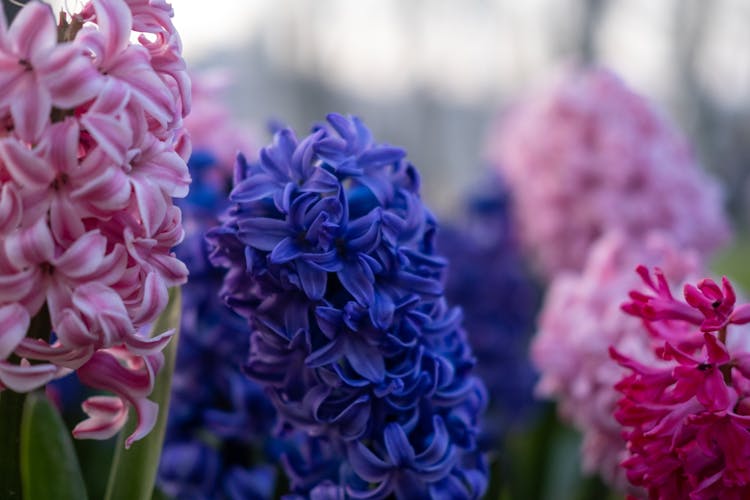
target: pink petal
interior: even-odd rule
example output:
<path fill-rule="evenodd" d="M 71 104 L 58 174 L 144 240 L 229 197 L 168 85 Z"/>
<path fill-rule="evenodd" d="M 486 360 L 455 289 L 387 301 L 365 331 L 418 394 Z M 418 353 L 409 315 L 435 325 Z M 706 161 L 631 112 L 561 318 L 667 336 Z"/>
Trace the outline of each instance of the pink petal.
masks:
<path fill-rule="evenodd" d="M 50 91 L 52 103 L 59 108 L 70 109 L 80 106 L 95 98 L 102 88 L 106 79 L 95 66 L 90 56 L 86 52 L 86 48 L 81 42 L 67 42 L 57 46 L 45 61 L 36 68 L 40 82 Z"/>
<path fill-rule="evenodd" d="M 24 338 L 16 349 L 16 354 L 20 357 L 36 360 L 46 361 L 60 367 L 64 367 L 71 370 L 75 370 L 82 365 L 90 358 L 94 351 L 93 345 L 89 345 L 80 348 L 66 347 L 59 345 L 51 346 L 42 340 L 38 339 Z"/>
<path fill-rule="evenodd" d="M 49 275 L 41 270 L 39 267 L 28 268 L 31 270 L 31 280 L 33 285 L 30 290 L 19 302 L 22 305 L 27 309 L 32 317 L 40 310 L 45 301 L 51 280 Z"/>
<path fill-rule="evenodd" d="M 136 411 L 138 422 L 135 430 L 126 440 L 125 445 L 128 449 L 132 443 L 148 434 L 155 424 L 158 413 L 158 405 L 145 398 L 151 393 L 155 379 L 155 372 L 159 367 L 163 359 L 159 356 L 150 356 L 144 359 L 143 369 L 136 371 L 132 371 L 122 365 L 118 359 L 107 351 L 98 351 L 87 363 L 80 368 L 77 373 L 81 381 L 85 384 L 95 388 L 112 392 L 132 404 Z"/>
<path fill-rule="evenodd" d="M 5 250 L 11 265 L 19 269 L 29 266 L 52 261 L 54 254 L 55 246 L 49 228 L 44 219 L 39 219 L 32 227 L 16 230 L 5 238 Z"/>
<path fill-rule="evenodd" d="M 78 375 L 83 383 L 97 389 L 110 391 L 124 397 L 130 401 L 139 398 L 143 398 L 150 394 L 153 389 L 155 371 L 149 363 L 143 363 L 143 370 L 132 370 L 127 368 L 114 354 L 116 350 L 111 351 L 107 350 L 100 350 L 95 352 L 91 359 L 78 370 Z M 122 361 L 128 362 L 130 358 L 140 358 L 128 354 Z"/>
<path fill-rule="evenodd" d="M 32 61 L 43 55 L 57 44 L 57 30 L 55 24 L 55 19 L 51 7 L 43 2 L 34 1 L 26 5 L 20 10 L 10 26 L 8 33 L 13 51 L 20 57 Z"/>
<path fill-rule="evenodd" d="M 113 116 L 97 113 L 87 113 L 81 117 L 81 123 L 91 135 L 102 150 L 107 153 L 112 160 L 117 165 L 123 165 L 126 161 L 126 154 L 132 143 L 132 132 L 125 124 Z"/>
<path fill-rule="evenodd" d="M 29 188 L 43 188 L 49 186 L 57 174 L 54 169 L 45 161 L 23 144 L 16 140 L 11 138 L 0 139 L 0 158 L 11 177 L 20 185 Z"/>
<path fill-rule="evenodd" d="M 123 245 L 118 243 L 114 246 L 113 250 L 104 257 L 100 266 L 96 273 L 89 278 L 95 280 L 104 285 L 110 286 L 118 282 L 126 271 L 128 259 L 127 251 Z"/>
<path fill-rule="evenodd" d="M 33 80 L 33 75 L 29 74 L 23 66 L 19 64 L 18 57 L 13 54 L 0 50 L 0 87 L 3 91 L 0 95 L 0 102 L 3 106 L 8 105 L 12 102 L 16 91 L 23 83 L 24 81 Z"/>
<path fill-rule="evenodd" d="M 731 323 L 740 325 L 750 323 L 750 304 L 743 304 L 743 305 L 736 307 L 730 317 L 730 321 Z"/>
<path fill-rule="evenodd" d="M 26 335 L 30 323 L 30 319 L 27 310 L 18 304 L 10 304 L 5 306 L 0 306 L 0 359 L 5 360 L 11 355 L 17 346 Z"/>
<path fill-rule="evenodd" d="M 74 169 L 78 166 L 78 162 L 80 131 L 77 121 L 71 118 L 66 118 L 64 121 L 56 123 L 46 129 L 44 134 L 43 143 L 50 164 L 55 172 L 64 172 L 70 174 L 75 174 Z"/>
<path fill-rule="evenodd" d="M 95 343 L 97 339 L 96 335 L 91 332 L 89 327 L 84 322 L 73 310 L 68 308 L 63 310 L 60 314 L 60 317 L 54 326 L 55 332 L 61 344 L 67 347 L 83 347 Z"/>
<path fill-rule="evenodd" d="M 45 86 L 41 85 L 36 79 L 28 79 L 19 90 L 11 103 L 11 112 L 14 122 L 16 134 L 23 140 L 32 144 L 38 141 L 45 127 L 49 122 L 49 118 L 52 107 L 51 95 Z"/>
<path fill-rule="evenodd" d="M 133 333 L 133 326 L 121 298 L 114 290 L 96 281 L 79 286 L 73 294 L 72 300 L 75 307 L 101 329 L 103 338 L 99 339 L 101 344 L 108 347 L 121 342 L 123 338 Z"/>
<path fill-rule="evenodd" d="M 117 115 L 123 112 L 130 99 L 131 95 L 129 87 L 124 83 L 114 79 L 107 79 L 106 83 L 95 101 L 89 109 L 89 112 L 107 115 Z"/>
<path fill-rule="evenodd" d="M 704 333 L 704 339 L 706 343 L 707 357 L 709 362 L 718 365 L 727 364 L 731 359 L 731 358 L 724 343 L 720 342 L 717 337 L 709 333 Z"/>
<path fill-rule="evenodd" d="M 32 288 L 40 286 L 35 279 L 35 268 L 29 268 L 13 273 L 0 273 L 0 302 L 12 302 L 19 301 L 32 291 Z"/>
<path fill-rule="evenodd" d="M 22 203 L 21 198 L 16 189 L 10 182 L 5 182 L 0 190 L 0 235 L 7 233 L 17 228 L 22 219 Z"/>
<path fill-rule="evenodd" d="M 168 202 L 163 192 L 148 179 L 141 178 L 132 180 L 132 184 L 140 218 L 147 236 L 152 236 L 162 223 L 167 213 Z"/>
<path fill-rule="evenodd" d="M 132 27 L 132 15 L 127 5 L 121 0 L 94 0 L 93 3 L 96 15 L 96 22 L 100 31 L 107 37 L 105 45 L 106 47 L 105 57 L 108 58 L 118 53 L 129 45 L 129 41 Z"/>
<path fill-rule="evenodd" d="M 112 163 L 112 159 L 101 148 L 95 148 L 82 160 L 80 172 L 77 179 L 78 187 L 71 192 L 71 196 L 76 199 L 84 200 L 97 208 L 108 212 L 122 210 L 128 205 L 132 190 L 129 179 L 119 166 Z"/>
<path fill-rule="evenodd" d="M 149 260 L 152 267 L 160 273 L 165 283 L 168 287 L 177 286 L 181 285 L 187 282 L 189 271 L 183 262 L 176 258 L 174 253 L 168 254 L 153 254 Z"/>
<path fill-rule="evenodd" d="M 84 234 L 80 237 L 61 255 L 53 260 L 53 265 L 68 277 L 75 279 L 79 279 L 93 274 L 100 266 L 106 250 L 107 240 L 97 229 Z"/>
<path fill-rule="evenodd" d="M 141 302 L 135 310 L 130 313 L 136 326 L 145 324 L 154 321 L 165 308 L 168 301 L 168 294 L 167 289 L 163 281 L 158 274 L 154 272 L 150 272 L 147 276 L 144 284 L 142 290 Z"/>
<path fill-rule="evenodd" d="M 85 226 L 82 220 L 84 216 L 67 195 L 56 192 L 51 200 L 50 209 L 50 227 L 53 235 L 56 242 L 64 246 L 69 245 L 79 239 L 85 233 Z"/>
<path fill-rule="evenodd" d="M 135 99 L 151 117 L 157 121 L 162 127 L 166 127 L 173 117 L 174 104 L 172 94 L 151 66 L 149 53 L 142 46 L 130 46 L 114 58 L 107 69 L 110 77 L 116 78 L 128 84 Z"/>
<path fill-rule="evenodd" d="M 30 365 L 27 363 L 20 365 L 12 364 L 4 361 L 0 361 L 0 382 L 7 387 L 16 392 L 23 393 L 38 389 L 46 384 L 54 378 L 58 371 L 56 366 L 49 364 L 40 364 Z"/>
<path fill-rule="evenodd" d="M 93 396 L 83 402 L 82 407 L 88 418 L 76 425 L 72 432 L 74 437 L 78 439 L 96 439 L 101 440 L 110 438 L 117 434 L 124 425 L 127 420 L 128 414 L 128 408 L 121 398 L 117 397 L 101 396 Z"/>
<path fill-rule="evenodd" d="M 132 353 L 145 356 L 160 353 L 167 345 L 175 333 L 174 328 L 156 336 L 151 338 L 146 338 L 133 334 L 126 337 L 125 342 Z"/>
<path fill-rule="evenodd" d="M 187 165 L 177 153 L 169 150 L 164 150 L 150 159 L 146 162 L 137 164 L 137 175 L 147 177 L 162 188 L 169 195 L 175 197 L 183 197 L 187 195 L 191 179 L 188 170 Z"/>

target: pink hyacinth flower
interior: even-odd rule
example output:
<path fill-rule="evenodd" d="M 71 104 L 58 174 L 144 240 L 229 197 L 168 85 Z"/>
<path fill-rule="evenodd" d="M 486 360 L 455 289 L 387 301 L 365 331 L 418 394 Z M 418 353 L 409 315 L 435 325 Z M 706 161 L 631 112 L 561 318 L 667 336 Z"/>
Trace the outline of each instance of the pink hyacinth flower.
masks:
<path fill-rule="evenodd" d="M 4 14 L 0 13 L 0 89 L 0 107 L 10 106 L 15 131 L 22 140 L 31 143 L 37 140 L 47 123 L 53 105 L 62 108 L 71 108 L 81 105 L 95 96 L 103 82 L 103 77 L 91 63 L 85 49 L 77 44 L 57 42 L 57 30 L 51 8 L 42 2 L 33 1 L 21 10 L 8 29 Z"/>
<path fill-rule="evenodd" d="M 620 464 L 626 452 L 620 426 L 612 416 L 620 394 L 613 388 L 626 371 L 608 356 L 611 345 L 636 360 L 650 362 L 657 358 L 651 350 L 651 338 L 643 335 L 640 321 L 622 313 L 619 305 L 630 289 L 646 294 L 650 288 L 639 288 L 638 276 L 631 271 L 640 262 L 661 266 L 664 274 L 679 282 L 697 274 L 700 267 L 697 254 L 680 250 L 668 236 L 662 233 L 651 233 L 643 245 L 633 244 L 623 233 L 613 232 L 606 235 L 594 244 L 581 274 L 562 273 L 553 280 L 548 290 L 540 315 L 538 331 L 532 342 L 531 357 L 541 376 L 536 391 L 539 396 L 556 400 L 561 417 L 583 433 L 582 460 L 584 473 L 599 473 L 606 482 L 621 490 L 626 490 L 627 482 Z"/>
<path fill-rule="evenodd" d="M 139 425 L 125 445 L 143 437 L 153 426 L 158 408 L 147 399 L 162 363 L 162 353 L 174 332 L 146 334 L 168 303 L 168 288 L 186 282 L 187 270 L 171 251 L 183 238 L 181 215 L 172 198 L 186 196 L 190 179 L 185 161 L 192 147 L 182 122 L 190 106 L 190 88 L 178 36 L 171 21 L 172 9 L 165 1 L 90 0 L 79 12 L 61 16 L 58 26 L 50 8 L 37 0 L 24 6 L 10 27 L 0 18 L 0 117 L 5 127 L 0 139 L 0 388 L 28 392 L 75 370 L 82 382 L 115 395 L 95 397 L 83 404 L 89 418 L 76 428 L 76 437 L 104 438 L 118 431 L 127 419 L 129 405 L 135 407 Z M 31 323 L 36 325 L 33 339 L 27 332 Z M 42 326 L 49 315 L 49 332 Z"/>
<path fill-rule="evenodd" d="M 729 280 L 722 278 L 722 286 L 707 278 L 696 285 L 685 285 L 683 300 L 660 293 L 661 285 L 656 286 L 649 273 L 640 267 L 639 274 L 651 292 L 633 294 L 622 309 L 643 321 L 643 335 L 654 337 L 652 362 L 638 361 L 616 348 L 611 348 L 611 357 L 628 370 L 615 387 L 624 395 L 618 402 L 615 417 L 622 426 L 628 452 L 623 465 L 630 483 L 645 490 L 649 498 L 732 499 L 739 500 L 750 497 L 750 384 L 747 361 L 750 357 L 750 342 L 745 331 L 739 331 L 736 325 L 747 324 L 746 305 L 735 307 L 736 295 Z M 668 312 L 692 307 L 696 314 L 674 315 Z M 684 337 L 685 332 L 693 336 L 693 341 L 676 345 L 675 341 Z M 659 282 L 666 284 L 667 280 L 657 278 Z"/>
<path fill-rule="evenodd" d="M 629 88 L 614 74 L 604 69 L 589 69 L 564 75 L 548 88 L 532 94 L 503 114 L 487 140 L 487 159 L 500 170 L 514 194 L 514 208 L 522 242 L 530 253 L 539 271 L 549 280 L 562 270 L 582 270 L 591 244 L 607 231 L 617 230 L 634 240 L 642 240 L 649 231 L 660 230 L 667 233 L 680 245 L 697 250 L 705 258 L 726 242 L 731 230 L 723 212 L 721 191 L 717 182 L 701 169 L 684 137 L 652 104 Z"/>

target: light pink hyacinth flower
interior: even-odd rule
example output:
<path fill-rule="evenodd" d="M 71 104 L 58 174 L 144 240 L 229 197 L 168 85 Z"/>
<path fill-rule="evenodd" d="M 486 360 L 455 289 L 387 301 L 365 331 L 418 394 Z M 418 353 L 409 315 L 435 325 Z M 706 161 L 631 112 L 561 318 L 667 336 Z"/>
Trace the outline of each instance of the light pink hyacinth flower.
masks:
<path fill-rule="evenodd" d="M 549 279 L 562 270 L 581 270 L 592 243 L 607 231 L 617 229 L 632 239 L 641 240 L 647 232 L 656 229 L 668 232 L 678 244 L 695 249 L 706 256 L 726 242 L 729 235 L 728 223 L 723 212 L 721 191 L 717 182 L 701 169 L 684 137 L 650 102 L 630 89 L 613 73 L 601 68 L 566 74 L 551 86 L 520 101 L 501 117 L 487 141 L 487 157 L 500 170 L 514 194 L 514 209 L 523 243 L 532 256 L 538 271 Z"/>
<path fill-rule="evenodd" d="M 216 162 L 223 176 L 231 178 L 233 174 L 235 161 L 238 152 L 242 152 L 248 159 L 252 159 L 257 153 L 258 146 L 248 139 L 256 136 L 255 132 L 247 126 L 236 121 L 231 110 L 220 102 L 219 98 L 225 94 L 232 83 L 232 75 L 224 71 L 212 71 L 191 75 L 192 85 L 192 112 L 185 120 L 185 126 L 190 134 L 194 151 L 205 151 L 217 155 Z"/>
<path fill-rule="evenodd" d="M 541 375 L 536 391 L 539 396 L 556 400 L 560 416 L 583 434 L 582 463 L 584 472 L 600 474 L 609 484 L 623 489 L 627 483 L 620 463 L 625 457 L 625 444 L 621 436 L 622 429 L 613 416 L 617 400 L 621 397 L 614 387 L 627 371 L 610 358 L 608 348 L 613 345 L 619 352 L 643 362 L 651 362 L 655 359 L 649 337 L 645 335 L 640 320 L 622 313 L 621 305 L 630 290 L 645 288 L 634 271 L 638 264 L 659 265 L 674 283 L 681 283 L 702 271 L 697 253 L 681 251 L 665 234 L 651 233 L 645 243 L 635 244 L 621 233 L 613 232 L 606 235 L 594 245 L 581 274 L 562 273 L 552 281 L 541 310 L 538 331 L 532 342 L 531 351 L 532 359 Z"/>
<path fill-rule="evenodd" d="M 186 164 L 191 146 L 182 122 L 190 107 L 190 86 L 178 36 L 171 22 L 172 9 L 166 2 L 149 0 L 92 0 L 78 12 L 63 16 L 58 26 L 50 6 L 34 0 L 24 6 L 9 28 L 0 11 L 0 119 L 4 125 L 0 134 L 0 390 L 31 391 L 75 370 L 83 383 L 115 394 L 91 398 L 82 405 L 89 417 L 73 430 L 76 438 L 104 438 L 114 435 L 126 421 L 128 405 L 135 407 L 139 423 L 125 446 L 149 433 L 159 409 L 147 399 L 163 361 L 161 352 L 174 332 L 169 331 L 150 338 L 147 330 L 168 303 L 167 287 L 185 283 L 188 271 L 170 250 L 183 239 L 180 212 L 171 199 L 187 195 L 190 179 Z M 50 330 L 43 339 L 26 337 L 33 317 L 49 314 Z M 138 43 L 131 42 L 133 32 L 140 34 Z"/>

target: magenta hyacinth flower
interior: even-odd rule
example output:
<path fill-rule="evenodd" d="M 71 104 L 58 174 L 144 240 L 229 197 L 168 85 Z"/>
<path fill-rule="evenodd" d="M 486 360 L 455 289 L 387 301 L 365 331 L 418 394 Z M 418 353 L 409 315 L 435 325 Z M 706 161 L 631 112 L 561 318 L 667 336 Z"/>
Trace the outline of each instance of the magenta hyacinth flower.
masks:
<path fill-rule="evenodd" d="M 644 362 L 654 360 L 649 337 L 643 335 L 641 323 L 635 318 L 622 314 L 620 307 L 623 296 L 640 284 L 632 269 L 640 262 L 661 266 L 670 278 L 678 283 L 702 273 L 697 254 L 681 250 L 663 233 L 650 233 L 644 245 L 634 245 L 621 233 L 609 233 L 593 246 L 584 270 L 580 274 L 563 273 L 554 279 L 546 295 L 539 319 L 539 329 L 532 343 L 532 359 L 542 376 L 535 390 L 539 396 L 556 400 L 559 415 L 583 434 L 581 454 L 583 471 L 590 474 L 597 473 L 610 485 L 621 490 L 627 490 L 627 481 L 620 465 L 626 450 L 621 435 L 621 427 L 612 416 L 620 394 L 613 388 L 626 371 L 609 357 L 608 349 L 611 344 L 627 355 Z"/>
<path fill-rule="evenodd" d="M 186 196 L 190 179 L 185 161 L 191 150 L 182 122 L 190 103 L 190 88 L 178 36 L 171 22 L 171 7 L 164 2 L 141 0 L 92 0 L 78 12 L 61 16 L 58 25 L 49 6 L 34 0 L 22 8 L 10 27 L 0 12 L 0 115 L 4 125 L 0 138 L 0 389 L 28 392 L 75 370 L 83 383 L 114 394 L 92 397 L 82 405 L 89 418 L 73 429 L 78 438 L 108 438 L 124 425 L 129 405 L 135 407 L 139 424 L 125 445 L 147 434 L 155 422 L 157 406 L 147 399 L 163 359 L 161 352 L 174 332 L 168 331 L 149 339 L 148 329 L 167 304 L 167 288 L 186 282 L 187 269 L 170 250 L 182 240 L 181 214 L 171 198 Z M 41 338 L 27 336 L 31 322 Z M 141 35 L 132 43 L 133 33 Z"/>
<path fill-rule="evenodd" d="M 632 291 L 623 311 L 643 321 L 643 336 L 654 338 L 652 362 L 637 360 L 614 347 L 610 349 L 612 358 L 629 371 L 616 386 L 624 396 L 619 400 L 615 417 L 622 426 L 628 452 L 623 466 L 631 483 L 647 491 L 649 498 L 688 498 L 696 500 L 722 499 L 739 500 L 750 497 L 750 398 L 750 346 L 745 329 L 736 327 L 750 323 L 750 304 L 736 305 L 736 295 L 729 281 L 724 276 L 720 285 L 709 279 L 684 287 L 684 301 L 674 298 L 663 272 L 657 268 L 652 275 L 646 267 L 639 265 L 638 273 L 646 286 L 646 291 Z"/>
<path fill-rule="evenodd" d="M 718 183 L 701 169 L 684 137 L 650 102 L 630 89 L 613 73 L 601 68 L 565 75 L 553 86 L 520 102 L 502 117 L 488 139 L 488 158 L 499 169 L 515 195 L 514 205 L 522 242 L 533 257 L 539 272 L 549 279 L 562 270 L 581 270 L 592 243 L 609 230 L 619 230 L 629 238 L 640 240 L 652 229 L 667 232 L 678 244 L 695 249 L 706 257 L 728 240 L 729 226 L 722 209 L 722 198 Z"/>

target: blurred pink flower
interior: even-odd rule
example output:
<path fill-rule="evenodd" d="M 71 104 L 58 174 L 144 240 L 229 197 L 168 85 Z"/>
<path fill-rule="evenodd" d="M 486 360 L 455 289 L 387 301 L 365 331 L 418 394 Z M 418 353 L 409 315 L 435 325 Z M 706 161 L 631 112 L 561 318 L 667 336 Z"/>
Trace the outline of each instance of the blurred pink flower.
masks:
<path fill-rule="evenodd" d="M 148 400 L 165 346 L 174 332 L 168 331 L 149 338 L 149 328 L 167 304 L 167 287 L 186 282 L 187 269 L 170 250 L 183 239 L 180 210 L 173 205 L 173 198 L 186 196 L 190 179 L 185 161 L 191 150 L 182 120 L 190 107 L 190 88 L 178 36 L 171 22 L 172 7 L 159 0 L 91 0 L 80 12 L 63 16 L 58 27 L 50 7 L 35 0 L 23 7 L 9 29 L 0 11 L 0 118 L 5 126 L 0 136 L 0 387 L 26 393 L 76 369 L 81 380 L 92 387 L 113 392 L 114 396 L 96 396 L 82 405 L 90 418 L 76 427 L 75 436 L 105 438 L 120 430 L 127 417 L 128 404 L 134 406 L 139 420 L 135 433 L 126 440 L 127 446 L 150 431 L 156 417 L 156 405 Z M 43 307 L 49 312 L 50 332 L 42 339 L 26 337 L 32 317 L 44 313 Z M 133 31 L 140 34 L 138 43 L 131 42 Z"/>
<path fill-rule="evenodd" d="M 215 155 L 222 155 L 215 158 L 217 163 L 221 167 L 223 176 L 231 178 L 237 153 L 241 152 L 251 160 L 257 156 L 257 146 L 249 139 L 256 136 L 249 127 L 237 122 L 228 106 L 222 104 L 220 97 L 225 94 L 232 81 L 231 73 L 215 71 L 195 74 L 192 75 L 192 112 L 185 120 L 185 125 L 191 136 L 193 148 L 196 152 L 209 152 Z"/>
<path fill-rule="evenodd" d="M 639 287 L 640 283 L 634 269 L 640 263 L 659 265 L 674 282 L 681 282 L 700 270 L 698 254 L 679 250 L 666 234 L 649 233 L 644 244 L 633 244 L 623 233 L 611 232 L 594 244 L 581 274 L 562 273 L 553 280 L 547 292 L 540 316 L 538 332 L 532 342 L 532 360 L 540 372 L 541 378 L 536 389 L 539 396 L 557 400 L 559 415 L 583 433 L 582 458 L 584 473 L 598 473 L 611 485 L 624 489 L 626 482 L 620 463 L 625 455 L 625 444 L 621 436 L 621 427 L 612 415 L 620 395 L 614 387 L 626 371 L 609 357 L 608 346 L 614 346 L 620 351 L 635 359 L 648 362 L 654 359 L 649 340 L 638 320 L 623 313 L 620 307 L 628 292 Z"/>
<path fill-rule="evenodd" d="M 611 348 L 612 358 L 629 371 L 616 386 L 624 396 L 619 400 L 615 417 L 624 427 L 623 435 L 627 442 L 627 458 L 623 463 L 629 481 L 647 492 L 649 498 L 688 498 L 696 500 L 727 499 L 741 500 L 750 497 L 750 373 L 747 363 L 750 353 L 747 332 L 727 327 L 749 323 L 746 305 L 735 309 L 735 293 L 728 280 L 723 278 L 721 287 L 709 279 L 702 280 L 696 287 L 687 284 L 684 289 L 685 302 L 665 293 L 667 282 L 656 269 L 656 283 L 643 267 L 639 273 L 647 287 L 645 293 L 638 291 L 624 307 L 627 312 L 643 321 L 643 336 L 648 330 L 654 336 L 652 361 L 634 359 L 615 347 Z M 700 313 L 674 315 L 672 311 L 691 308 Z M 674 339 L 693 338 L 692 342 L 675 343 Z"/>
<path fill-rule="evenodd" d="M 669 233 L 676 242 L 706 255 L 720 247 L 729 237 L 729 227 L 722 210 L 722 198 L 718 183 L 700 168 L 686 141 L 670 122 L 644 98 L 632 91 L 613 73 L 600 68 L 567 75 L 549 89 L 520 102 L 499 120 L 487 143 L 489 160 L 501 170 L 514 195 L 515 210 L 523 242 L 532 255 L 539 270 L 550 279 L 561 270 L 581 270 L 590 245 L 606 231 L 617 229 L 632 239 L 642 239 L 649 230 L 658 229 Z"/>

